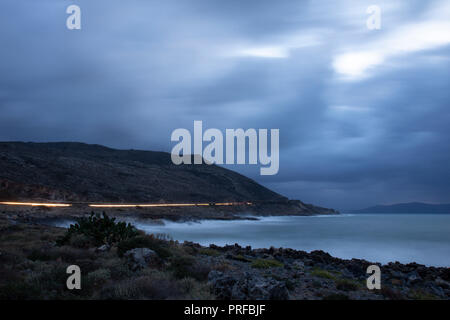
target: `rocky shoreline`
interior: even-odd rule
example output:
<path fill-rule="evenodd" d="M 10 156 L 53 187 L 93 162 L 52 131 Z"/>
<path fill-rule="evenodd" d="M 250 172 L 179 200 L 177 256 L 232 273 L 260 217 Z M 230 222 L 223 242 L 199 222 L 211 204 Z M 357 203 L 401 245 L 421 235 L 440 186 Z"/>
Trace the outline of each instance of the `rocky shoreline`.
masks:
<path fill-rule="evenodd" d="M 292 249 L 274 248 L 253 250 L 249 247 L 243 248 L 237 245 L 222 247 L 210 246 L 210 248 L 221 252 L 224 258 L 234 266 L 233 271 L 216 271 L 209 274 L 209 279 L 217 295 L 222 299 L 373 299 L 450 299 L 450 268 L 427 267 L 416 263 L 404 264 L 397 262 L 380 265 L 381 271 L 381 290 L 368 290 L 366 284 L 368 276 L 367 267 L 376 263 L 358 259 L 347 260 L 336 258 L 323 251 L 314 251 L 309 253 Z M 254 269 L 255 261 L 272 261 L 274 267 Z M 195 247 L 200 248 L 197 244 L 188 244 Z"/>
<path fill-rule="evenodd" d="M 0 212 L 7 217 L 14 220 L 19 220 L 23 222 L 31 222 L 42 219 L 76 219 L 88 215 L 91 211 L 100 212 L 105 212 L 109 215 L 121 219 L 125 219 L 129 218 L 150 221 L 165 220 L 183 222 L 205 220 L 230 220 L 255 219 L 244 215 L 273 216 L 286 216 L 290 215 L 295 216 L 323 215 L 340 214 L 332 209 L 322 209 L 318 207 L 311 207 L 308 212 L 306 207 L 301 206 L 291 203 L 282 204 L 276 203 L 274 204 L 257 204 L 250 206 L 220 206 L 178 207 L 136 208 L 103 208 L 100 210 L 94 210 L 88 207 L 84 208 L 72 207 L 64 208 L 12 206 L 0 205 Z"/>

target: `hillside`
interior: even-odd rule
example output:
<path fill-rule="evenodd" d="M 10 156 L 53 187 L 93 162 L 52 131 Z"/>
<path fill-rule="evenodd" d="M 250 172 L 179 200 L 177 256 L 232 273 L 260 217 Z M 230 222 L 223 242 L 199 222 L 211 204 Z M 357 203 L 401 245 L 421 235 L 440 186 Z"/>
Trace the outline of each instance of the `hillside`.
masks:
<path fill-rule="evenodd" d="M 414 214 L 418 213 L 441 214 L 450 214 L 450 204 L 430 204 L 424 203 L 415 202 L 411 203 L 406 203 L 390 205 L 379 205 L 363 209 L 351 211 L 354 213 L 383 213 Z"/>
<path fill-rule="evenodd" d="M 334 211 L 305 204 L 299 201 L 291 201 L 248 178 L 230 170 L 214 165 L 173 165 L 169 153 L 131 150 L 117 150 L 98 145 L 91 145 L 79 143 L 42 143 L 0 142 L 0 200 L 6 201 L 23 200 L 36 200 L 82 202 L 146 203 L 167 202 L 185 202 L 189 203 L 204 202 L 236 202 L 243 201 L 284 203 L 305 213 L 329 213 Z"/>

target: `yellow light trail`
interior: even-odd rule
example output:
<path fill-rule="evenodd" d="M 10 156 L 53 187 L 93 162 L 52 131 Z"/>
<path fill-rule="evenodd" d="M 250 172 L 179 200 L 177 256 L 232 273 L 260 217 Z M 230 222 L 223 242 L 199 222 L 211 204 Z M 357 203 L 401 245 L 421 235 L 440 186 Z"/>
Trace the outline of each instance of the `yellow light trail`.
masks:
<path fill-rule="evenodd" d="M 1 205 L 5 205 L 22 206 L 36 206 L 55 207 L 69 207 L 73 205 L 69 204 L 65 204 L 47 203 L 36 203 L 18 202 L 0 202 Z"/>
<path fill-rule="evenodd" d="M 88 204 L 89 207 L 98 208 L 134 208 L 138 207 L 142 208 L 149 207 L 184 207 L 207 206 L 225 206 L 248 205 L 252 205 L 252 202 L 226 202 L 222 203 L 178 203 L 160 204 L 162 203 L 154 204 Z M 42 203 L 20 202 L 0 202 L 0 205 L 25 206 L 33 206 L 56 207 L 71 207 L 73 204 L 53 203 Z"/>
<path fill-rule="evenodd" d="M 241 205 L 244 203 L 176 203 L 170 204 L 90 204 L 89 207 L 102 208 L 120 208 L 141 207 L 143 208 L 148 207 L 184 207 L 207 206 L 226 206 Z M 245 204 L 249 205 L 252 203 L 246 203 Z"/>

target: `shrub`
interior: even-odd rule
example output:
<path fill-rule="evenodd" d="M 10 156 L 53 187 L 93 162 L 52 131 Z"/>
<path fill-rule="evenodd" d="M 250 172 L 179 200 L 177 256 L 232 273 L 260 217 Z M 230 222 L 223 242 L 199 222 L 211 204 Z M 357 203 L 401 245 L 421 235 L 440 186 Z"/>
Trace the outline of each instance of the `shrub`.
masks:
<path fill-rule="evenodd" d="M 63 245 L 69 243 L 72 237 L 76 235 L 83 235 L 91 239 L 96 246 L 107 244 L 111 245 L 137 236 L 138 232 L 136 228 L 131 225 L 124 222 L 116 222 L 114 218 L 109 218 L 104 212 L 102 216 L 93 213 L 87 218 L 79 218 L 76 224 L 70 226 L 65 235 L 65 236 L 57 241 L 57 245 Z"/>
<path fill-rule="evenodd" d="M 62 265 L 58 265 L 54 266 L 48 266 L 45 271 L 37 272 L 33 272 L 26 282 L 32 292 L 38 292 L 38 296 L 33 297 L 33 299 L 38 299 L 41 297 L 45 297 L 49 299 L 56 299 L 65 298 L 60 294 L 67 291 L 66 284 L 67 276 L 66 272 L 66 268 Z M 82 290 L 76 292 L 72 292 L 79 295 L 83 295 L 86 293 L 82 286 Z"/>
<path fill-rule="evenodd" d="M 186 294 L 182 299 L 195 300 L 212 300 L 215 298 L 211 292 L 211 287 L 206 283 L 201 283 L 194 279 L 190 278 L 185 278 L 179 281 L 179 286 L 181 290 Z"/>
<path fill-rule="evenodd" d="M 284 264 L 276 260 L 264 259 L 257 259 L 252 262 L 251 266 L 254 268 L 264 269 L 278 267 L 283 267 L 284 265 Z"/>
<path fill-rule="evenodd" d="M 158 256 L 164 259 L 169 257 L 172 255 L 168 247 L 167 242 L 160 240 L 156 238 L 152 235 L 141 235 L 131 238 L 125 239 L 118 243 L 118 252 L 117 250 L 119 256 L 123 256 L 125 252 L 137 248 L 147 248 L 152 250 L 156 252 Z"/>
<path fill-rule="evenodd" d="M 111 299 L 115 300 L 122 299 L 155 299 L 159 300 L 180 298 L 182 294 L 179 284 L 174 280 L 162 274 L 156 274 L 152 275 L 148 275 L 112 283 L 101 290 L 97 298 L 104 299 Z"/>
<path fill-rule="evenodd" d="M 338 290 L 349 291 L 354 291 L 358 289 L 358 284 L 353 281 L 346 279 L 340 279 L 336 281 L 336 287 Z"/>
<path fill-rule="evenodd" d="M 192 278 L 197 280 L 202 281 L 206 280 L 211 269 L 209 266 L 198 262 L 191 256 L 176 256 L 171 259 L 171 263 L 170 267 L 176 279 Z"/>
<path fill-rule="evenodd" d="M 216 257 L 220 255 L 219 251 L 215 250 L 216 249 L 206 248 L 201 248 L 198 253 L 202 255 L 204 255 Z"/>
<path fill-rule="evenodd" d="M 117 258 L 112 258 L 105 260 L 102 264 L 103 267 L 108 269 L 110 272 L 111 279 L 116 281 L 121 279 L 128 278 L 132 277 L 134 273 L 130 269 L 121 259 L 116 257 Z"/>
<path fill-rule="evenodd" d="M 90 236 L 88 236 L 84 234 L 76 234 L 72 235 L 68 243 L 71 246 L 77 248 L 89 248 L 95 245 L 95 239 L 94 239 Z"/>
<path fill-rule="evenodd" d="M 89 273 L 88 272 L 87 279 L 89 283 L 91 283 L 92 286 L 97 287 L 102 285 L 108 281 L 111 277 L 111 273 L 110 270 L 102 268 Z"/>

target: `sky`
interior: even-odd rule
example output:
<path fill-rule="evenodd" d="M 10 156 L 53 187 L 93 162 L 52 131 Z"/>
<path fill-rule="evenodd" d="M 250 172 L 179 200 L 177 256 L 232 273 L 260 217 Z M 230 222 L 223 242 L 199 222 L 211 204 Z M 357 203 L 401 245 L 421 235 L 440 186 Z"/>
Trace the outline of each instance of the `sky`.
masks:
<path fill-rule="evenodd" d="M 371 1 L 215 0 L 130 0 L 126 1 L 112 0 L 2 0 L 0 4 L 0 141 L 75 141 L 100 144 L 116 148 L 170 151 L 174 145 L 170 140 L 172 131 L 178 128 L 193 129 L 193 120 L 202 120 L 205 128 L 253 128 L 280 129 L 280 170 L 276 176 L 259 176 L 259 166 L 237 165 L 229 167 L 290 198 L 343 210 L 382 204 L 417 201 L 440 203 L 450 203 L 450 2 L 446 0 Z M 66 8 L 74 3 L 81 8 L 81 30 L 68 30 Z M 381 29 L 369 30 L 366 24 L 370 4 L 381 8 Z"/>

